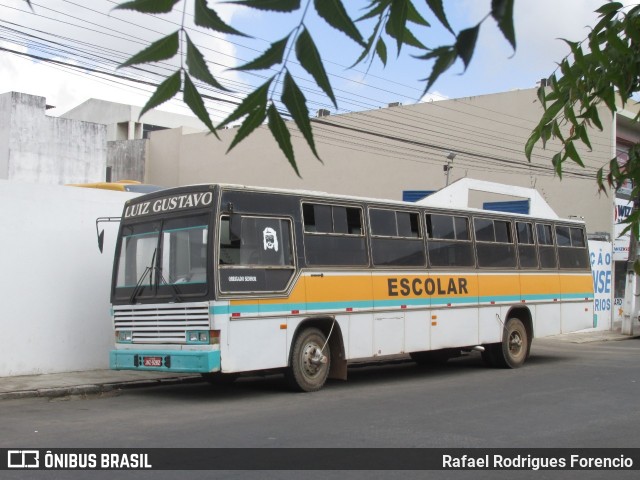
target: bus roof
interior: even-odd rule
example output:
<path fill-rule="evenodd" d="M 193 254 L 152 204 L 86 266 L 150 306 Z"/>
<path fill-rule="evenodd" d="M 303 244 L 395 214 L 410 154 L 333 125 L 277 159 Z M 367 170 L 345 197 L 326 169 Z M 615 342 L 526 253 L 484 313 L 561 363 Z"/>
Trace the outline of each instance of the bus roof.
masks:
<path fill-rule="evenodd" d="M 241 190 L 279 194 L 298 195 L 330 200 L 356 201 L 380 204 L 396 205 L 407 208 L 426 207 L 437 210 L 449 210 L 474 212 L 489 215 L 556 220 L 573 223 L 581 224 L 585 221 L 574 219 L 561 219 L 536 190 L 527 188 L 469 179 L 462 179 L 417 202 L 411 202 L 387 199 L 336 194 L 320 191 L 271 187 L 254 186 L 220 183 L 213 184 L 209 183 L 196 184 L 167 188 L 161 193 L 155 193 L 154 196 L 195 187 L 218 186 L 224 190 Z M 481 191 L 528 198 L 532 207 L 529 214 L 496 211 L 470 207 L 459 200 L 453 202 L 442 199 L 454 199 L 456 191 L 468 203 L 468 192 L 472 190 Z M 131 201 L 138 202 L 137 198 Z M 462 194 L 461 190 L 467 192 Z"/>

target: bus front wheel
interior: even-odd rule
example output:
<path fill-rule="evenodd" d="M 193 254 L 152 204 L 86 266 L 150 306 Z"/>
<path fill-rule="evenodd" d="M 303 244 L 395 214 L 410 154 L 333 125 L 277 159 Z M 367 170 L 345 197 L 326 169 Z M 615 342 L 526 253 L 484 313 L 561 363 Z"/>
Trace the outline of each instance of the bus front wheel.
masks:
<path fill-rule="evenodd" d="M 290 365 L 286 371 L 285 376 L 290 387 L 296 391 L 311 392 L 320 390 L 326 381 L 329 373 L 331 357 L 330 348 L 322 331 L 316 328 L 306 328 L 300 332 L 296 337 L 292 349 L 290 361 Z"/>

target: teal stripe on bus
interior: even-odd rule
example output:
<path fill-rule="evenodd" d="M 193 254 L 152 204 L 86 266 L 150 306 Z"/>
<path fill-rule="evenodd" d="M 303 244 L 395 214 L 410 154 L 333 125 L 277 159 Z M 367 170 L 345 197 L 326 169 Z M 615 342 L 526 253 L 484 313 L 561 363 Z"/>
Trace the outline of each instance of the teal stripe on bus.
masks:
<path fill-rule="evenodd" d="M 293 311 L 305 311 L 309 312 L 320 311 L 344 311 L 351 308 L 355 309 L 400 308 L 404 306 L 425 307 L 437 307 L 449 305 L 467 305 L 471 306 L 495 303 L 518 303 L 522 301 L 552 301 L 560 299 L 566 300 L 593 299 L 593 294 L 589 292 L 572 294 L 541 294 L 520 296 L 516 295 L 481 296 L 482 297 L 405 298 L 389 300 L 324 302 L 296 303 L 290 303 L 286 302 L 280 303 L 232 305 L 214 306 L 210 307 L 210 313 L 214 315 L 228 315 L 232 313 L 246 314 L 277 313 L 281 312 L 287 314 Z"/>

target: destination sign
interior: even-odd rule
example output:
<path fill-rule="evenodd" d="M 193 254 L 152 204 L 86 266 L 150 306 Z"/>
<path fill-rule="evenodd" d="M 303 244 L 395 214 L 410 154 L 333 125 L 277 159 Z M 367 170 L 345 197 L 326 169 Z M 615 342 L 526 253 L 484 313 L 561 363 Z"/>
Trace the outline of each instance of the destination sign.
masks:
<path fill-rule="evenodd" d="M 176 195 L 138 203 L 127 205 L 124 212 L 125 219 L 150 215 L 194 208 L 200 208 L 212 205 L 213 201 L 213 192 L 199 192 L 197 193 L 191 193 Z"/>

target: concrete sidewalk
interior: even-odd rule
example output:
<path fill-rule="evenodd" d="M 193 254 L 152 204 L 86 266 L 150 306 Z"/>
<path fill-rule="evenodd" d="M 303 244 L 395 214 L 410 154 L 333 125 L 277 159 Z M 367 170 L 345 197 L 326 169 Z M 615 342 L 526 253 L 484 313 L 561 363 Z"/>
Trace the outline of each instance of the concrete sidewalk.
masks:
<path fill-rule="evenodd" d="M 104 393 L 116 390 L 156 386 L 179 383 L 191 383 L 204 381 L 199 374 L 183 374 L 158 372 L 119 371 L 107 370 L 91 370 L 85 371 L 34 375 L 5 377 L 0 377 L 0 400 L 39 397 L 51 398 L 78 395 L 86 395 Z"/>
<path fill-rule="evenodd" d="M 194 383 L 203 381 L 199 374 L 182 374 L 157 372 L 120 371 L 104 370 L 92 370 L 87 371 L 8 377 L 0 377 L 0 401 L 4 400 L 37 397 L 51 398 L 78 395 L 87 395 L 104 393 L 122 389 L 147 387 L 180 383 Z M 594 342 L 618 341 L 639 338 L 620 334 L 619 331 L 592 331 L 567 334 L 549 337 L 544 340 L 567 342 L 580 344 Z"/>

